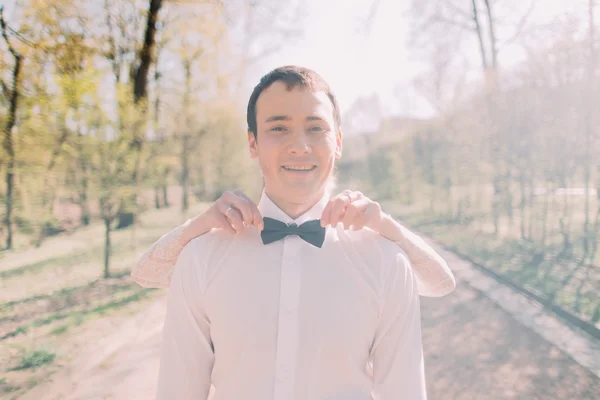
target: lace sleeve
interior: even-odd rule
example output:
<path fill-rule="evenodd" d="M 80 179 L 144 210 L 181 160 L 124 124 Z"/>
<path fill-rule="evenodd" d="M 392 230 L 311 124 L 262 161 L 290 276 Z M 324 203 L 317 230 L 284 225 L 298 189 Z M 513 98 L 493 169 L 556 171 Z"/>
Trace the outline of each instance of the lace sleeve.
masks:
<path fill-rule="evenodd" d="M 185 245 L 181 240 L 185 225 L 182 225 L 172 231 L 164 235 L 154 243 L 150 247 L 140 258 L 132 269 L 131 276 L 133 280 L 142 286 L 152 288 L 165 288 L 169 287 L 170 282 L 174 267 L 181 252 Z"/>
<path fill-rule="evenodd" d="M 430 246 L 420 237 L 403 227 L 403 240 L 396 243 L 405 251 L 409 259 L 414 272 L 417 278 L 418 291 L 421 296 L 432 297 L 440 297 L 450 293 L 454 290 L 456 285 L 454 276 L 444 259 Z"/>

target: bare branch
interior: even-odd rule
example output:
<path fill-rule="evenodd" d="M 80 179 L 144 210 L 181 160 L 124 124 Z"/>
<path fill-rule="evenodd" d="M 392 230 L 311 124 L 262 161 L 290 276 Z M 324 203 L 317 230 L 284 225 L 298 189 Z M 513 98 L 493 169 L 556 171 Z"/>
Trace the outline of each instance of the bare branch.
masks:
<path fill-rule="evenodd" d="M 4 7 L 0 5 L 0 26 L 2 31 L 2 35 L 6 43 L 10 53 L 12 54 L 15 59 L 20 59 L 21 55 L 15 50 L 9 38 L 8 39 L 7 31 L 8 29 L 6 23 L 4 19 Z"/>
<path fill-rule="evenodd" d="M 111 18 L 109 0 L 105 0 L 104 2 L 106 14 L 106 22 L 108 29 L 108 37 L 107 39 L 109 47 L 109 54 L 107 58 L 111 60 L 112 67 L 115 78 L 118 83 L 120 80 L 119 65 L 117 52 L 116 45 L 113 34 L 113 30 L 114 30 Z"/>
<path fill-rule="evenodd" d="M 9 89 L 4 82 L 5 81 L 0 80 L 0 85 L 2 92 L 3 96 L 8 100 L 10 98 L 11 94 L 10 90 Z"/>
<path fill-rule="evenodd" d="M 496 35 L 494 27 L 495 25 L 495 21 L 493 15 L 491 2 L 488 0 L 484 0 L 486 7 L 488 18 L 488 23 L 489 35 L 491 46 L 492 66 L 495 70 L 497 67 L 497 56 L 498 56 Z"/>
<path fill-rule="evenodd" d="M 511 45 L 521 34 L 528 21 L 528 19 L 532 13 L 536 2 L 536 0 L 532 0 L 528 7 L 527 11 L 526 11 L 517 24 L 514 35 L 509 39 L 503 42 L 498 48 L 498 53 L 506 46 Z"/>
<path fill-rule="evenodd" d="M 373 20 L 374 20 L 380 5 L 381 1 L 379 0 L 373 0 L 370 8 L 369 13 L 365 21 L 365 31 L 369 32 L 373 22 Z"/>
<path fill-rule="evenodd" d="M 444 2 L 444 5 L 447 7 L 452 11 L 457 14 L 462 16 L 465 20 L 469 21 L 472 19 L 472 15 L 469 14 L 469 13 L 453 4 L 452 2 Z"/>
<path fill-rule="evenodd" d="M 474 27 L 464 22 L 456 20 L 450 19 L 446 17 L 439 15 L 434 15 L 432 18 L 433 21 L 438 22 L 458 27 L 462 29 L 472 31 Z"/>
<path fill-rule="evenodd" d="M 479 21 L 477 5 L 475 0 L 472 0 L 473 18 L 475 25 L 475 30 L 477 34 L 480 47 L 480 51 L 482 62 L 483 70 L 487 70 L 488 66 L 487 61 L 487 57 L 484 44 L 481 30 L 481 26 Z"/>

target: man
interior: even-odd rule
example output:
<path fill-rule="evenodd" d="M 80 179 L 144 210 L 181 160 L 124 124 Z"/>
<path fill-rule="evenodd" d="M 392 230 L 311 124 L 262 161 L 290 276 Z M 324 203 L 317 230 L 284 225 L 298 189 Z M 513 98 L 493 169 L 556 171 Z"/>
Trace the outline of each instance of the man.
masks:
<path fill-rule="evenodd" d="M 417 281 L 404 253 L 395 243 L 383 238 L 401 234 L 402 228 L 374 202 L 357 192 L 346 192 L 331 202 L 327 193 L 335 161 L 343 153 L 339 111 L 334 94 L 322 78 L 314 72 L 300 67 L 282 67 L 267 74 L 255 88 L 248 105 L 248 140 L 251 156 L 258 160 L 264 179 L 264 190 L 257 209 L 250 207 L 250 202 L 233 202 L 220 212 L 222 229 L 213 230 L 191 240 L 180 253 L 171 279 L 163 338 L 157 399 L 206 399 L 212 384 L 215 399 L 274 399 L 278 400 L 321 399 L 426 399 L 425 390 Z"/>

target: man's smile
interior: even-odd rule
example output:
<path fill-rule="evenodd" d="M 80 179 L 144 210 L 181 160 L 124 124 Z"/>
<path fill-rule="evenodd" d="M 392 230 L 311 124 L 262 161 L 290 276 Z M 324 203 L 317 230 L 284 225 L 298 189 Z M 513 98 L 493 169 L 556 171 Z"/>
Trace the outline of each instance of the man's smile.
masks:
<path fill-rule="evenodd" d="M 286 171 L 297 172 L 308 172 L 312 171 L 318 167 L 315 165 L 285 165 L 281 167 Z"/>

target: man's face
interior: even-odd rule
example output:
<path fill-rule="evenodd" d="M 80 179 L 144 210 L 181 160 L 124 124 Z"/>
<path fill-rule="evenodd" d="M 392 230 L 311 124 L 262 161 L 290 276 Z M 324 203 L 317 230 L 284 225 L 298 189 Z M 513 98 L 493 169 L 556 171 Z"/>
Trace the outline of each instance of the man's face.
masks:
<path fill-rule="evenodd" d="M 333 105 L 325 92 L 311 92 L 299 85 L 288 91 L 285 83 L 276 81 L 261 93 L 257 101 L 256 111 L 257 121 L 257 140 L 251 132 L 248 133 L 249 146 L 252 158 L 258 158 L 265 182 L 265 190 L 271 197 L 294 203 L 300 203 L 312 200 L 324 194 L 325 186 L 332 172 L 335 159 L 341 157 L 342 143 L 341 131 L 335 127 Z"/>

